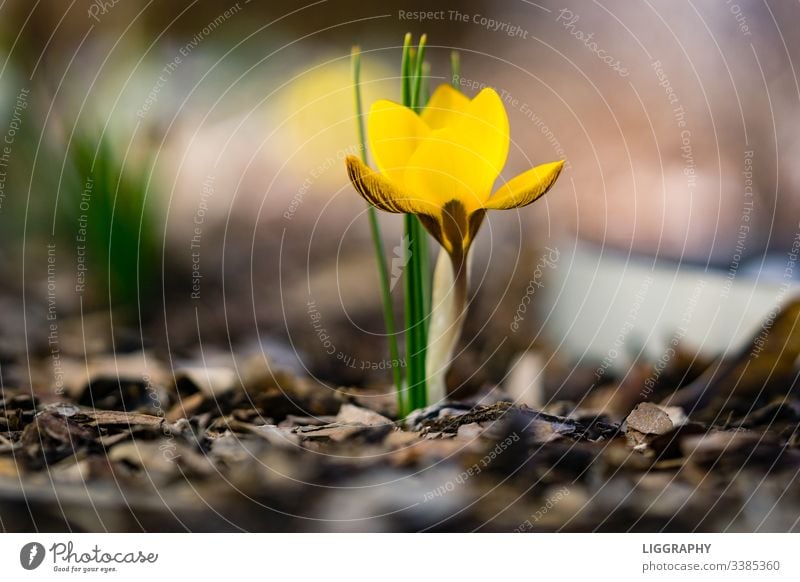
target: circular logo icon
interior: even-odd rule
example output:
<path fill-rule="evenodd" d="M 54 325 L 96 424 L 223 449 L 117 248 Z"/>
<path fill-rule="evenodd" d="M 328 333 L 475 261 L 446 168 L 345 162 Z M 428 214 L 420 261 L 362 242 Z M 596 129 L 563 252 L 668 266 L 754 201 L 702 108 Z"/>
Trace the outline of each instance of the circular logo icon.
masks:
<path fill-rule="evenodd" d="M 45 557 L 45 549 L 43 545 L 37 542 L 30 542 L 23 546 L 20 552 L 20 562 L 23 568 L 27 570 L 33 570 L 40 566 Z"/>

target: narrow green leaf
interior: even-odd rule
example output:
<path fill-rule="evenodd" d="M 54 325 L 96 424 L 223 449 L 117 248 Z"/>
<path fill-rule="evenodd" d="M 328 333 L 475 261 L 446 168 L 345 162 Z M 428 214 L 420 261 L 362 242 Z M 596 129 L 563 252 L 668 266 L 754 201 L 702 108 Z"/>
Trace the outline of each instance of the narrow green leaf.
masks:
<path fill-rule="evenodd" d="M 383 308 L 383 315 L 390 355 L 393 380 L 396 388 L 398 401 L 398 414 L 404 417 L 407 406 L 403 388 L 402 377 L 399 365 L 400 361 L 396 330 L 396 325 L 391 298 L 390 287 L 389 271 L 377 213 L 374 207 L 368 205 L 367 211 L 369 219 L 371 235 L 379 271 L 379 279 Z M 353 77 L 357 132 L 362 161 L 368 164 L 360 83 L 360 69 L 361 63 L 359 47 L 354 46 L 351 52 L 352 73 Z"/>
<path fill-rule="evenodd" d="M 460 80 L 460 69 L 461 71 L 460 62 L 460 52 L 453 50 L 450 54 L 451 76 L 451 84 L 454 88 L 458 89 Z"/>
<path fill-rule="evenodd" d="M 412 38 L 411 33 L 407 33 L 404 38 L 401 66 L 401 92 L 402 104 L 405 106 L 410 107 L 411 99 L 411 86 L 410 86 L 412 50 L 411 46 Z"/>
<path fill-rule="evenodd" d="M 422 74 L 425 50 L 427 40 L 427 36 L 423 34 L 420 39 L 416 54 L 413 72 L 412 91 L 410 107 L 418 112 L 421 110 L 420 101 L 422 81 L 423 73 Z"/>
<path fill-rule="evenodd" d="M 426 105 L 430 98 L 430 83 L 429 83 L 431 72 L 431 68 L 430 63 L 426 61 L 427 62 L 423 62 L 422 69 L 421 94 L 421 105 Z"/>

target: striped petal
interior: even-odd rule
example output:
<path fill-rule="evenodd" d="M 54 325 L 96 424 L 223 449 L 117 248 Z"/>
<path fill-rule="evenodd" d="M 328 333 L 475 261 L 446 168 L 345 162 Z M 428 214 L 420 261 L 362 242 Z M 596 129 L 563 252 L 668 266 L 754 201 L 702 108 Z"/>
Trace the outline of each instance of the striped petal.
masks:
<path fill-rule="evenodd" d="M 562 169 L 564 160 L 537 166 L 517 176 L 498 189 L 484 205 L 485 209 L 509 209 L 522 207 L 532 203 L 548 191 L 558 177 Z"/>
<path fill-rule="evenodd" d="M 357 156 L 347 156 L 346 162 L 349 178 L 356 189 L 367 202 L 379 209 L 389 212 L 428 215 L 436 216 L 440 211 L 438 208 L 425 198 L 420 195 L 412 195 L 379 172 L 373 170 L 366 165 Z"/>

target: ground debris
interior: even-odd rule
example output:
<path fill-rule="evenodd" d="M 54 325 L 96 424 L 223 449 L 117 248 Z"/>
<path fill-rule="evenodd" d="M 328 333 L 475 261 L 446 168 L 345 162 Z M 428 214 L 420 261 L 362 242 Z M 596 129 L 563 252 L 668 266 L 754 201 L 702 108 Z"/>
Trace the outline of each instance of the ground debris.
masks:
<path fill-rule="evenodd" d="M 513 418 L 524 425 L 524 430 L 534 432 L 544 432 L 580 440 L 596 441 L 610 438 L 618 434 L 619 428 L 602 420 L 585 421 L 551 415 L 533 410 L 524 406 L 519 407 L 507 402 L 499 402 L 493 405 L 473 407 L 454 416 L 447 415 L 419 422 L 424 433 L 457 434 L 461 426 L 489 423 L 504 419 L 508 420 Z"/>
<path fill-rule="evenodd" d="M 266 357 L 214 358 L 208 366 L 182 361 L 169 377 L 166 364 L 143 352 L 122 357 L 119 377 L 113 376 L 113 359 L 93 353 L 89 375 L 74 374 L 65 393 L 55 394 L 39 389 L 4 388 L 0 394 L 0 513 L 5 529 L 29 531 L 34 523 L 55 531 L 107 529 L 113 531 L 404 531 L 751 531 L 755 528 L 785 531 L 799 528 L 800 499 L 794 490 L 800 469 L 800 402 L 791 384 L 767 383 L 763 398 L 709 380 L 710 376 L 685 350 L 649 393 L 641 389 L 653 366 L 640 362 L 634 374 L 580 392 L 575 378 L 592 378 L 582 370 L 571 380 L 570 394 L 548 394 L 545 383 L 524 398 L 538 409 L 514 401 L 501 386 L 485 384 L 471 398 L 437 403 L 397 420 L 394 394 L 386 385 L 367 388 L 334 387 L 278 367 Z M 789 333 L 786 321 L 778 319 L 775 333 Z M 776 352 L 767 341 L 761 357 L 772 358 Z M 710 395 L 698 394 L 697 385 L 709 387 Z"/>

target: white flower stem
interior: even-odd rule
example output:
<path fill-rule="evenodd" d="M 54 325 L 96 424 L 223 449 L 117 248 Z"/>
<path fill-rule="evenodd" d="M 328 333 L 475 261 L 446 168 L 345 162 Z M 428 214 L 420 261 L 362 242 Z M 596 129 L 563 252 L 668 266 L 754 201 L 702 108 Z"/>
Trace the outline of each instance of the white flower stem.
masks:
<path fill-rule="evenodd" d="M 467 305 L 468 267 L 464 257 L 451 257 L 444 249 L 440 249 L 433 277 L 432 302 L 426 361 L 428 403 L 432 404 L 445 400 L 447 395 L 445 378 L 450 366 L 463 326 Z"/>

